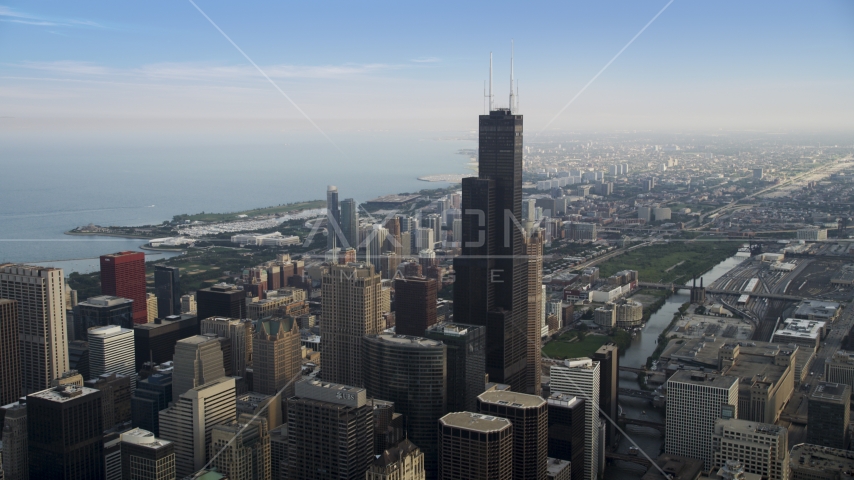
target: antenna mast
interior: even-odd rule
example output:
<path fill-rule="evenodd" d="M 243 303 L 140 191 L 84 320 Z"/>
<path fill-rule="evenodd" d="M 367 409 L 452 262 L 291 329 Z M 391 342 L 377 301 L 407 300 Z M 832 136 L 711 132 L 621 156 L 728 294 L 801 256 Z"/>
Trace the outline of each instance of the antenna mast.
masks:
<path fill-rule="evenodd" d="M 511 56 L 510 87 L 509 108 L 511 114 L 515 114 L 517 105 L 516 104 L 516 100 L 514 92 L 514 43 L 511 39 Z"/>
<path fill-rule="evenodd" d="M 493 63 L 492 52 L 490 52 L 490 58 L 489 81 L 489 93 L 488 95 L 489 103 L 488 107 L 490 112 L 494 110 L 494 106 L 493 83 Z"/>

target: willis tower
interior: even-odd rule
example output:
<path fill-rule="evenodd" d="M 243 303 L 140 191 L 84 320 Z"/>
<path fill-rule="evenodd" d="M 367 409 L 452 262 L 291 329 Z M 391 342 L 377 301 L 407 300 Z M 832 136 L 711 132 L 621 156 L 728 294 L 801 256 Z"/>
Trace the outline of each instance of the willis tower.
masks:
<path fill-rule="evenodd" d="M 513 391 L 525 392 L 526 363 L 532 360 L 526 355 L 527 289 L 527 261 L 521 219 L 523 148 L 523 117 L 517 113 L 517 96 L 513 91 L 513 62 L 511 54 L 511 86 L 509 108 L 494 108 L 492 90 L 492 61 L 490 56 L 489 114 L 479 116 L 479 140 L 478 177 L 464 178 L 462 182 L 462 254 L 454 260 L 455 279 L 454 290 L 454 323 L 481 325 L 486 326 L 486 371 L 491 382 L 508 383 Z"/>

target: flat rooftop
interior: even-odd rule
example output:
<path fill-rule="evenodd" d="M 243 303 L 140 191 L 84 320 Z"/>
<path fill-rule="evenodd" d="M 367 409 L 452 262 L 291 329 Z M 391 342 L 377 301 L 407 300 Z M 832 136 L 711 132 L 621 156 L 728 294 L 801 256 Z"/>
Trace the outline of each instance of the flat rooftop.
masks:
<path fill-rule="evenodd" d="M 518 408 L 535 408 L 544 405 L 546 402 L 541 396 L 525 394 L 515 392 L 494 390 L 482 393 L 478 397 L 482 402 Z"/>
<path fill-rule="evenodd" d="M 382 334 L 376 335 L 376 338 L 382 342 L 407 347 L 420 348 L 418 347 L 435 348 L 444 345 L 441 341 L 429 339 L 421 337 L 413 336 L 390 334 Z"/>
<path fill-rule="evenodd" d="M 728 389 L 738 382 L 740 378 L 732 376 L 695 372 L 680 370 L 675 373 L 669 378 L 667 383 L 680 383 L 709 386 L 716 388 Z"/>
<path fill-rule="evenodd" d="M 439 419 L 442 424 L 462 429 L 481 432 L 495 432 L 511 427 L 511 422 L 505 418 L 468 412 L 457 412 L 450 413 Z"/>
<path fill-rule="evenodd" d="M 87 395 L 99 392 L 99 390 L 91 388 L 72 385 L 67 384 L 38 392 L 28 395 L 31 397 L 43 399 L 61 403 L 68 401 Z"/>
<path fill-rule="evenodd" d="M 828 403 L 836 403 L 845 404 L 850 397 L 851 393 L 851 387 L 848 385 L 835 383 L 819 382 L 810 394 L 810 400 L 816 399 L 815 400 Z"/>
<path fill-rule="evenodd" d="M 584 400 L 579 398 L 576 396 L 564 393 L 554 393 L 549 396 L 547 401 L 549 404 L 554 405 L 570 408 L 574 407 L 576 405 L 583 403 Z"/>
<path fill-rule="evenodd" d="M 790 318 L 785 320 L 783 326 L 773 334 L 776 336 L 779 335 L 795 338 L 812 339 L 818 339 L 823 329 L 824 329 L 827 322 L 812 320 Z"/>
<path fill-rule="evenodd" d="M 837 472 L 854 471 L 854 451 L 836 449 L 820 446 L 808 444 L 798 444 L 793 447 L 790 454 L 790 465 L 793 470 L 813 470 L 820 471 L 822 476 L 827 475 L 831 472 Z"/>
<path fill-rule="evenodd" d="M 834 316 L 839 308 L 839 303 L 815 300 L 803 300 L 797 307 L 795 311 L 795 317 L 806 317 L 810 316 L 830 318 Z"/>
<path fill-rule="evenodd" d="M 771 424 L 762 423 L 746 420 L 733 418 L 731 419 L 720 419 L 716 420 L 716 424 L 722 425 L 727 429 L 731 431 L 736 431 L 744 433 L 753 433 L 778 436 L 788 432 L 788 430 L 784 427 Z"/>

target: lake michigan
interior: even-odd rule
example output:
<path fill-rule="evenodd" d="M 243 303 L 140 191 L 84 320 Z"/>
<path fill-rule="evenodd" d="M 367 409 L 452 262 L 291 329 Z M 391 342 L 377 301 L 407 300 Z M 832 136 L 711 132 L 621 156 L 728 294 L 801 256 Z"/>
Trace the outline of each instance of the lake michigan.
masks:
<path fill-rule="evenodd" d="M 337 185 L 341 199 L 353 197 L 359 203 L 381 195 L 444 187 L 448 184 L 421 182 L 416 177 L 434 174 L 467 173 L 468 156 L 457 154 L 460 149 L 476 149 L 475 141 L 441 134 L 351 133 L 332 136 L 341 151 L 317 134 L 252 137 L 244 135 L 94 135 L 51 135 L 35 142 L 33 136 L 17 137 L 8 132 L 0 136 L 0 262 L 54 264 L 70 271 L 94 271 L 100 254 L 138 248 L 146 240 L 103 237 L 80 237 L 64 235 L 65 231 L 87 224 L 124 226 L 156 224 L 182 213 L 229 212 L 306 200 L 324 199 L 327 184 Z M 150 251 L 147 260 L 160 258 Z"/>

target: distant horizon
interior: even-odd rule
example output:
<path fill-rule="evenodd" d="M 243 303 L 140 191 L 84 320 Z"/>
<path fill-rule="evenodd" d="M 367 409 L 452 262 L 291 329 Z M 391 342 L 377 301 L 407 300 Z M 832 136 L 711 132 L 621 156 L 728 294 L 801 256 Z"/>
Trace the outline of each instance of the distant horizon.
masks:
<path fill-rule="evenodd" d="M 520 94 L 520 113 L 526 116 L 526 135 L 581 130 L 719 131 L 842 132 L 854 130 L 854 28 L 854 4 L 840 0 L 819 3 L 722 1 L 709 4 L 682 1 L 630 2 L 615 1 L 590 4 L 498 4 L 487 10 L 476 4 L 416 6 L 284 5 L 269 2 L 244 5 L 197 1 L 201 13 L 190 3 L 85 5 L 50 0 L 36 4 L 15 1 L 0 6 L 0 41 L 9 46 L 0 62 L 0 96 L 5 104 L 0 126 L 14 119 L 41 119 L 41 126 L 78 128 L 95 118 L 110 125 L 120 119 L 141 125 L 163 119 L 187 121 L 179 127 L 194 130 L 195 119 L 285 122 L 294 129 L 347 130 L 336 123 L 356 123 L 359 129 L 476 130 L 476 115 L 483 112 L 490 51 L 494 58 L 494 91 L 496 107 L 508 105 L 510 42 L 515 40 L 515 74 Z M 506 12 L 513 11 L 512 28 L 489 28 L 506 22 Z"/>

